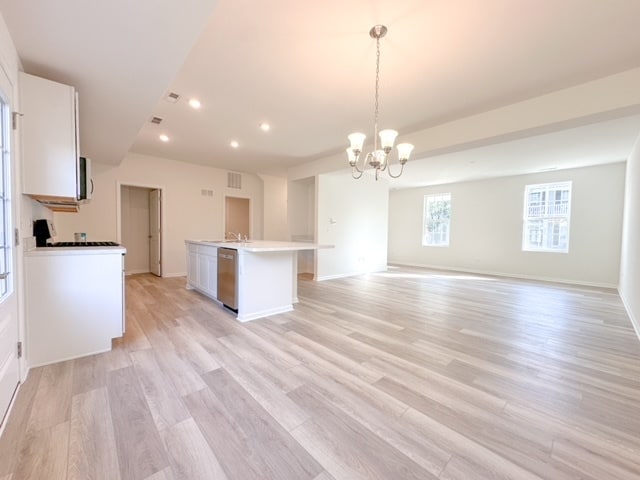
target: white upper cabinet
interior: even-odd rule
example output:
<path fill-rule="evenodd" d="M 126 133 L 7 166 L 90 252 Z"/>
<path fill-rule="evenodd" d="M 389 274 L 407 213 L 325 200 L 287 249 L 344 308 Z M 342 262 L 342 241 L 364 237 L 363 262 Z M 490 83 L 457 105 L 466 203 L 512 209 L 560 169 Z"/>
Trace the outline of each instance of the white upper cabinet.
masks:
<path fill-rule="evenodd" d="M 77 94 L 73 87 L 24 73 L 20 73 L 20 109 L 23 116 L 21 122 L 23 168 L 22 166 L 23 192 L 44 203 L 48 200 L 55 200 L 75 202 L 77 198 L 78 135 L 77 124 Z"/>

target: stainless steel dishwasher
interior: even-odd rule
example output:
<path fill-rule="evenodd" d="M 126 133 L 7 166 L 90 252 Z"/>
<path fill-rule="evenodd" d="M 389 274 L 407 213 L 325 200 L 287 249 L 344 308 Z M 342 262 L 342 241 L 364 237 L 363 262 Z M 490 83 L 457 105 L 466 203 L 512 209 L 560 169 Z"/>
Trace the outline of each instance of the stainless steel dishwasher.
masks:
<path fill-rule="evenodd" d="M 238 289 L 237 260 L 237 250 L 226 248 L 218 248 L 217 253 L 218 262 L 217 290 L 217 299 L 225 306 L 236 312 L 238 307 Z"/>

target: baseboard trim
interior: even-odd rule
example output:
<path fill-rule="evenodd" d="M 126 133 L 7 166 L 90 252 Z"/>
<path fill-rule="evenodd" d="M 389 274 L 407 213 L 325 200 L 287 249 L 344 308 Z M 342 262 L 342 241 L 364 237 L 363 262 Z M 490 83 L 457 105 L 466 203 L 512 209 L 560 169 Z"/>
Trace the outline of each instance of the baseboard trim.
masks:
<path fill-rule="evenodd" d="M 622 301 L 624 307 L 630 319 L 632 325 L 639 340 L 640 340 L 640 323 L 635 317 L 632 310 L 631 311 L 630 305 L 622 291 L 618 287 L 618 293 Z"/>
<path fill-rule="evenodd" d="M 149 273 L 151 272 L 147 269 L 139 269 L 137 270 L 129 270 L 125 271 L 125 276 L 127 276 L 137 274 Z"/>
<path fill-rule="evenodd" d="M 482 275 L 530 280 L 565 284 L 578 286 L 604 288 L 617 290 L 618 285 L 606 283 L 586 282 L 568 279 L 541 276 L 518 274 L 481 270 L 456 268 L 432 265 L 397 262 L 389 262 L 390 267 L 394 265 L 398 266 L 422 268 L 444 271 L 467 273 Z"/>
<path fill-rule="evenodd" d="M 161 275 L 163 278 L 182 277 L 186 277 L 186 272 L 184 273 L 164 273 Z"/>
<path fill-rule="evenodd" d="M 389 268 L 385 267 L 377 270 L 360 271 L 333 275 L 319 276 L 315 275 L 315 281 L 323 281 L 337 279 L 369 274 L 384 272 Z"/>

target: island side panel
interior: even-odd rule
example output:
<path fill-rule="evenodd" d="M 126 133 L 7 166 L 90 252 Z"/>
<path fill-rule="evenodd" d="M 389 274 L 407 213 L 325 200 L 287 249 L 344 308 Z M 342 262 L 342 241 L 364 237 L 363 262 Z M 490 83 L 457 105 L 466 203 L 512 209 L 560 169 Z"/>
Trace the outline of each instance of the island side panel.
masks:
<path fill-rule="evenodd" d="M 295 280 L 292 275 L 295 256 L 295 251 L 250 252 L 238 249 L 238 320 L 242 322 L 293 310 L 293 284 Z"/>

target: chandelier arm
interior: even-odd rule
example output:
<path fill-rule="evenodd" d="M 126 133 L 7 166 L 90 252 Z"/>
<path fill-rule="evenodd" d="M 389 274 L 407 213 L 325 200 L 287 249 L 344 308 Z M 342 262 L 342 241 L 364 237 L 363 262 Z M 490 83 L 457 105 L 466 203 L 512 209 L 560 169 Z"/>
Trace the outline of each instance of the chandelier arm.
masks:
<path fill-rule="evenodd" d="M 352 168 L 352 173 L 351 171 L 352 177 L 352 178 L 356 179 L 360 179 L 362 176 L 364 172 L 364 170 L 362 171 L 356 168 Z M 355 173 L 356 169 L 359 173 L 360 174 L 356 176 Z"/>
<path fill-rule="evenodd" d="M 396 175 L 393 175 L 391 171 L 391 167 L 389 165 L 389 169 L 388 174 L 391 178 L 398 178 L 402 175 L 404 166 L 404 164 L 401 164 L 400 172 Z"/>

